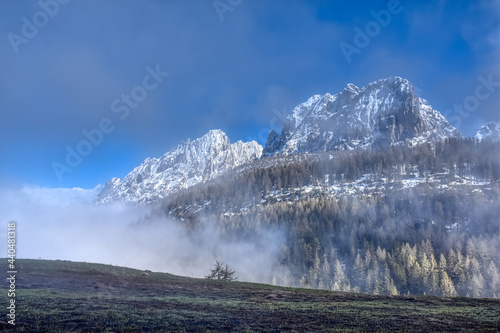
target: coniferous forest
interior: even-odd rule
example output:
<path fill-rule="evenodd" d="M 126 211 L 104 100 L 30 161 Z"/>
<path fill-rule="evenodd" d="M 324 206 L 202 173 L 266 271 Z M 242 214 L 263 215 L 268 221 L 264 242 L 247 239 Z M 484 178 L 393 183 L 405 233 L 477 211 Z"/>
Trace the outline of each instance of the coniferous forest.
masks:
<path fill-rule="evenodd" d="M 377 151 L 343 151 L 295 156 L 293 163 L 282 163 L 281 157 L 269 157 L 261 167 L 246 168 L 227 176 L 181 192 L 164 200 L 156 213 L 171 216 L 194 232 L 207 221 L 215 221 L 219 235 L 233 240 L 258 237 L 260 231 L 273 228 L 285 234 L 280 241 L 280 252 L 273 269 L 262 276 L 262 282 L 281 285 L 378 294 L 421 294 L 451 296 L 500 297 L 500 144 L 453 138 L 435 145 L 399 146 Z"/>

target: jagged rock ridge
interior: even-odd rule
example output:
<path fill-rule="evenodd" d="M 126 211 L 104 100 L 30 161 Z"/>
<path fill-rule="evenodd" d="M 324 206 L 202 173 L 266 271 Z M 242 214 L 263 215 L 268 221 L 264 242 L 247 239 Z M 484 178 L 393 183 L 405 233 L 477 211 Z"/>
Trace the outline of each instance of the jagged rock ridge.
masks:
<path fill-rule="evenodd" d="M 94 202 L 105 203 L 116 201 L 144 204 L 155 202 L 177 191 L 214 178 L 265 155 L 287 155 L 298 152 L 317 152 L 334 150 L 375 149 L 388 147 L 392 145 L 439 141 L 455 136 L 460 136 L 460 132 L 449 124 L 443 116 L 429 105 L 427 101 L 418 97 L 411 83 L 399 77 L 393 77 L 371 83 L 361 89 L 349 83 L 343 92 L 333 95 L 329 94 L 312 96 L 309 100 L 295 107 L 285 122 L 281 134 L 273 130 L 269 134 L 264 150 L 256 141 L 245 143 L 239 141 L 231 145 L 225 133 L 220 130 L 212 130 L 202 137 L 193 141 L 188 140 L 159 158 L 148 158 L 123 179 L 115 178 L 109 180 Z"/>
<path fill-rule="evenodd" d="M 264 151 L 264 155 L 288 154 L 298 152 L 311 152 L 320 151 L 376 148 L 383 148 L 396 144 L 412 144 L 422 142 L 443 140 L 448 137 L 460 136 L 459 131 L 450 125 L 446 119 L 429 105 L 427 101 L 418 97 L 410 81 L 397 77 L 394 77 L 373 82 L 361 89 L 352 84 L 348 84 L 344 91 L 335 95 L 330 94 L 313 96 L 307 101 L 297 106 L 288 117 L 280 135 L 273 130 L 269 134 Z"/>
<path fill-rule="evenodd" d="M 159 158 L 148 158 L 131 172 L 122 180 L 118 178 L 113 178 L 108 181 L 93 203 L 108 203 L 116 201 L 129 202 L 140 204 L 145 204 L 155 202 L 180 189 L 186 188 L 199 183 L 216 177 L 227 171 L 261 157 L 263 148 L 255 141 L 245 143 L 241 141 L 231 144 L 226 134 L 220 130 L 212 130 L 200 138 L 192 141 L 189 139 Z"/>

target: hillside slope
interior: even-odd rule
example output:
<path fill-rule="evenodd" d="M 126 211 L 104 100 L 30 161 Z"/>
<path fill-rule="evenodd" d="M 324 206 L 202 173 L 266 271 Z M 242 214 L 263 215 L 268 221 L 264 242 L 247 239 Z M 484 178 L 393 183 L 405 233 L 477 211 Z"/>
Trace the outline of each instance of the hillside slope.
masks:
<path fill-rule="evenodd" d="M 17 260 L 18 272 L 18 302 L 16 331 L 33 332 L 93 332 L 114 331 L 127 332 L 150 331 L 172 332 L 197 331 L 240 332 L 314 331 L 318 332 L 335 330 L 353 332 L 364 331 L 463 332 L 475 330 L 483 332 L 494 332 L 499 330 L 500 300 L 457 298 L 375 296 L 371 295 L 276 287 L 268 285 L 186 278 L 163 273 L 143 272 L 128 268 L 97 264 L 61 261 L 29 260 Z"/>

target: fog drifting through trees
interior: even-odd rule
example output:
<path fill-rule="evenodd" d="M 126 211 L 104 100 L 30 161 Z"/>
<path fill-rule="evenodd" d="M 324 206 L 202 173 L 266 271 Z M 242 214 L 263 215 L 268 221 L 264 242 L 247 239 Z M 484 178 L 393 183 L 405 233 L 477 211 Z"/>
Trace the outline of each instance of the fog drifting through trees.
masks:
<path fill-rule="evenodd" d="M 214 181 L 165 200 L 161 210 L 165 214 L 176 216 L 189 228 L 194 230 L 207 221 L 218 221 L 218 232 L 228 239 L 242 239 L 270 226 L 278 228 L 286 234 L 276 265 L 267 273 L 263 282 L 293 286 L 383 294 L 426 294 L 451 296 L 496 297 L 500 295 L 499 253 L 500 235 L 500 189 L 499 144 L 485 142 L 478 144 L 468 139 L 452 139 L 436 146 L 396 147 L 381 151 L 335 152 L 320 157 L 307 155 L 291 164 L 277 164 L 249 171 L 223 182 Z M 331 186 L 349 184 L 363 178 L 366 188 L 350 194 L 330 192 Z M 412 186 L 405 185 L 409 179 L 418 179 L 419 183 Z"/>

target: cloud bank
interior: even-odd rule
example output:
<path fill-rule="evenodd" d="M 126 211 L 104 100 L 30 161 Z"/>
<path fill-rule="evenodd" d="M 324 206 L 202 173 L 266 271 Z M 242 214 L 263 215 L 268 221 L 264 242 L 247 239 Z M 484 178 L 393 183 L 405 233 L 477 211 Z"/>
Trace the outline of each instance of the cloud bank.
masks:
<path fill-rule="evenodd" d="M 53 189 L 29 186 L 21 188 L 0 190 L 0 213 L 1 227 L 0 248 L 6 249 L 7 223 L 12 220 L 17 222 L 17 258 L 56 259 L 93 262 L 117 265 L 194 277 L 202 277 L 208 274 L 216 259 L 226 263 L 235 269 L 241 281 L 270 282 L 270 273 L 278 255 L 283 238 L 281 233 L 275 230 L 264 230 L 254 237 L 230 241 L 222 238 L 214 224 L 207 221 L 198 229 L 191 233 L 179 222 L 160 217 L 148 218 L 152 209 L 144 207 L 127 206 L 120 204 L 101 206 L 88 206 L 101 187 L 88 190 L 77 188 L 69 189 L 63 188 Z"/>

